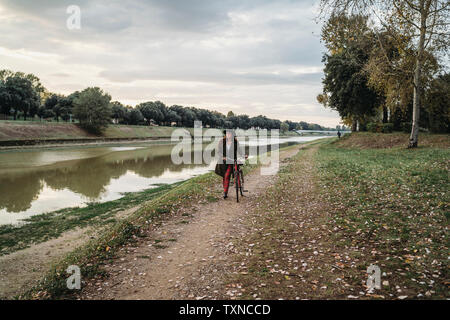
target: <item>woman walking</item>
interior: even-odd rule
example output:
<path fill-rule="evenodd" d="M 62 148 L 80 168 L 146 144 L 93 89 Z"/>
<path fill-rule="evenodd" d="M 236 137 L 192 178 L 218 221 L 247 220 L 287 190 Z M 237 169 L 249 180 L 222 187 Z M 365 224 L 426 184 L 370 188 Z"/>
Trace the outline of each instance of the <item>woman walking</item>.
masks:
<path fill-rule="evenodd" d="M 238 159 L 238 154 L 241 155 L 241 151 L 239 143 L 235 136 L 234 131 L 230 130 L 223 130 L 224 136 L 222 140 L 220 140 L 218 147 L 218 163 L 216 168 L 216 172 L 223 177 L 223 185 L 224 193 L 223 198 L 226 199 L 227 197 L 230 181 L 230 177 L 233 171 L 234 161 Z M 247 158 L 247 155 L 244 157 Z"/>

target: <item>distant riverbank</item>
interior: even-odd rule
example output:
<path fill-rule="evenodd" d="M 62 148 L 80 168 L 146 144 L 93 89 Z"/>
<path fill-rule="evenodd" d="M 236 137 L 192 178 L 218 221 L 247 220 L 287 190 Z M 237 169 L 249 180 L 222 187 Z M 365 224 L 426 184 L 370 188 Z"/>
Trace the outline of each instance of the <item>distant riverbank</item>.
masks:
<path fill-rule="evenodd" d="M 75 124 L 71 123 L 30 122 L 24 121 L 0 121 L 0 146 L 3 147 L 56 144 L 81 144 L 113 142 L 118 142 L 142 140 L 169 140 L 176 127 L 144 126 L 116 125 L 109 125 L 102 135 L 94 135 L 82 129 Z M 193 134 L 193 128 L 186 128 L 190 133 Z"/>
<path fill-rule="evenodd" d="M 104 144 L 153 141 L 170 141 L 173 132 L 177 129 L 184 129 L 194 136 L 194 128 L 183 128 L 177 127 L 155 126 L 121 125 L 111 125 L 104 131 L 102 135 L 94 135 L 82 129 L 77 124 L 60 122 L 14 121 L 0 121 L 0 149 L 8 149 L 51 146 Z M 291 131 L 283 134 L 284 137 L 291 136 L 299 136 L 296 132 Z"/>

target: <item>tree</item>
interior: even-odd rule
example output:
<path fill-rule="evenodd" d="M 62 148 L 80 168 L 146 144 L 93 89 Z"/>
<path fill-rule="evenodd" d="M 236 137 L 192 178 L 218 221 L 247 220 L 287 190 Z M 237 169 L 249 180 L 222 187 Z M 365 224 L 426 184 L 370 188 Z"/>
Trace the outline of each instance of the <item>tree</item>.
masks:
<path fill-rule="evenodd" d="M 0 82 L 0 113 L 4 114 L 9 115 L 11 107 L 10 101 L 9 100 L 10 98 L 6 88 L 5 84 L 1 79 Z"/>
<path fill-rule="evenodd" d="M 144 123 L 144 117 L 139 109 L 128 107 L 130 108 L 126 108 L 126 112 L 125 113 L 124 118 L 127 124 L 132 125 L 137 125 L 142 123 L 143 121 Z"/>
<path fill-rule="evenodd" d="M 158 124 L 163 124 L 163 122 L 166 122 L 165 118 L 166 118 L 168 110 L 166 105 L 160 101 L 155 101 L 157 102 L 153 102 L 153 106 L 161 113 L 161 116 L 159 120 L 158 119 Z"/>
<path fill-rule="evenodd" d="M 356 122 L 364 120 L 366 117 L 374 115 L 376 109 L 379 101 L 379 97 L 376 92 L 367 86 L 367 78 L 362 70 L 364 66 L 357 62 L 363 57 L 355 58 L 355 56 L 365 55 L 362 51 L 354 48 L 330 56 L 326 54 L 325 59 L 326 66 L 324 70 L 325 76 L 323 80 L 324 88 L 324 93 L 328 95 L 327 103 L 330 108 L 339 112 L 340 116 L 344 119 L 353 119 L 353 130 L 356 130 Z"/>
<path fill-rule="evenodd" d="M 376 95 L 376 91 L 368 87 L 365 68 L 375 41 L 372 30 L 368 26 L 368 20 L 367 16 L 357 15 L 347 15 L 343 13 L 332 14 L 322 29 L 322 39 L 330 54 L 324 54 L 323 61 L 325 64 L 325 77 L 323 81 L 324 86 L 323 93 L 317 96 L 317 101 L 325 106 L 338 111 L 342 119 L 346 122 L 352 124 L 353 131 L 357 130 L 357 124 L 362 122 L 366 118 L 374 115 L 380 101 L 380 97 Z"/>
<path fill-rule="evenodd" d="M 291 122 L 293 121 L 285 120 L 287 121 L 283 121 L 287 124 L 288 124 L 289 129 L 287 130 L 291 131 L 296 129 L 297 127 L 297 123 L 295 122 Z"/>
<path fill-rule="evenodd" d="M 450 133 L 450 73 L 440 75 L 435 79 L 431 83 L 430 89 L 427 92 L 425 99 L 426 110 L 428 114 L 430 131 L 437 133 Z"/>
<path fill-rule="evenodd" d="M 411 148 L 417 147 L 418 143 L 420 109 L 424 85 L 422 81 L 424 62 L 427 48 L 431 53 L 444 51 L 448 50 L 450 33 L 448 30 L 450 11 L 450 3 L 446 0 L 321 0 L 322 14 L 326 14 L 331 11 L 332 14 L 347 12 L 358 12 L 366 15 L 369 13 L 374 20 L 388 30 L 395 29 L 395 34 L 402 36 L 406 35 L 411 36 L 413 43 L 414 70 L 413 81 L 413 101 L 412 124 L 408 147 Z"/>
<path fill-rule="evenodd" d="M 186 127 L 194 127 L 194 121 L 196 120 L 196 116 L 194 112 L 194 111 L 189 108 L 184 108 L 181 116 L 182 118 L 182 125 Z"/>
<path fill-rule="evenodd" d="M 17 75 L 13 75 L 8 77 L 4 83 L 4 99 L 7 103 L 9 109 L 13 109 L 14 115 L 14 120 L 18 119 L 17 118 L 18 111 L 22 111 L 25 121 L 29 113 L 34 113 L 38 110 L 40 103 L 40 99 L 38 93 L 34 90 L 32 82 L 26 78 Z"/>
<path fill-rule="evenodd" d="M 371 87 L 384 96 L 383 111 L 383 122 L 387 122 L 388 110 L 391 115 L 398 114 L 403 114 L 408 110 L 411 103 L 414 90 L 414 73 L 415 59 L 412 40 L 411 36 L 395 34 L 396 30 L 390 30 L 383 28 L 376 31 L 376 42 L 371 51 L 369 60 L 365 67 L 368 74 L 368 82 Z M 439 70 L 439 65 L 437 60 L 430 51 L 425 51 L 422 72 L 422 83 L 424 87 L 428 87 L 433 77 Z M 390 122 L 396 121 L 391 119 Z"/>
<path fill-rule="evenodd" d="M 168 109 L 169 113 L 171 111 L 177 114 L 177 126 L 181 126 L 182 124 L 183 115 L 184 111 L 183 112 L 184 108 L 185 107 L 177 105 L 173 105 Z"/>
<path fill-rule="evenodd" d="M 53 94 L 46 99 L 44 105 L 47 110 L 51 110 L 53 115 L 54 115 L 56 121 L 59 122 L 59 118 L 61 114 L 61 111 L 60 104 L 59 104 L 63 97 L 61 95 Z"/>
<path fill-rule="evenodd" d="M 38 109 L 37 114 L 42 121 L 43 117 L 45 119 L 50 118 L 54 118 L 55 115 L 51 109 L 48 109 L 44 106 L 46 105 L 41 105 Z"/>
<path fill-rule="evenodd" d="M 241 115 L 237 116 L 237 120 L 238 126 L 236 127 L 238 127 L 245 130 L 249 129 L 251 127 L 250 124 L 250 118 L 249 116 L 244 114 L 245 115 Z"/>
<path fill-rule="evenodd" d="M 172 110 L 168 110 L 166 117 L 166 120 L 170 126 L 174 121 L 177 125 L 181 120 L 181 117 L 176 111 Z"/>
<path fill-rule="evenodd" d="M 74 117 L 80 121 L 80 126 L 94 133 L 99 133 L 107 127 L 111 119 L 111 109 L 110 104 L 111 96 L 99 88 L 97 87 L 89 87 L 81 92 L 78 97 L 74 101 L 74 107 L 73 111 Z"/>
<path fill-rule="evenodd" d="M 215 111 L 212 112 L 214 121 L 214 127 L 219 128 L 224 128 L 225 126 L 225 117 L 222 113 Z M 248 118 L 248 127 L 250 127 L 250 121 Z"/>
<path fill-rule="evenodd" d="M 33 74 L 26 74 L 22 72 L 14 72 L 10 70 L 4 69 L 5 70 L 0 70 L 0 81 L 1 81 L 5 82 L 7 78 L 12 77 L 17 77 L 26 79 L 30 82 L 32 86 L 34 91 L 41 97 L 44 93 L 46 90 L 40 82 L 39 78 Z"/>
<path fill-rule="evenodd" d="M 70 120 L 72 115 L 73 115 L 74 104 L 74 100 L 79 97 L 80 92 L 76 91 L 66 97 L 62 96 L 59 102 L 59 112 L 61 116 L 62 119 L 66 122 Z"/>
<path fill-rule="evenodd" d="M 164 115 L 159 106 L 153 102 L 144 102 L 135 107 L 142 113 L 148 124 L 149 125 L 150 125 L 152 120 L 159 124 L 160 123 L 164 120 Z"/>
<path fill-rule="evenodd" d="M 282 133 L 284 134 L 285 133 L 289 131 L 289 124 L 285 123 L 287 122 L 282 122 L 280 126 L 281 132 Z"/>
<path fill-rule="evenodd" d="M 111 101 L 111 109 L 112 117 L 114 120 L 116 124 L 120 122 L 120 120 L 123 120 L 127 111 L 123 104 L 117 101 L 113 101 L 112 103 Z"/>
<path fill-rule="evenodd" d="M 343 12 L 338 12 L 336 13 L 332 13 L 331 15 L 322 28 L 321 33 L 321 38 L 331 55 L 343 52 L 354 47 L 367 48 L 371 48 L 371 43 L 373 40 L 373 34 L 368 25 L 368 17 L 364 15 L 348 15 Z"/>
<path fill-rule="evenodd" d="M 281 126 L 282 122 L 280 120 L 276 119 L 271 119 L 271 124 L 270 129 L 281 129 Z"/>
<path fill-rule="evenodd" d="M 297 129 L 302 130 L 309 130 L 309 124 L 303 121 L 300 121 L 299 124 L 299 128 Z"/>

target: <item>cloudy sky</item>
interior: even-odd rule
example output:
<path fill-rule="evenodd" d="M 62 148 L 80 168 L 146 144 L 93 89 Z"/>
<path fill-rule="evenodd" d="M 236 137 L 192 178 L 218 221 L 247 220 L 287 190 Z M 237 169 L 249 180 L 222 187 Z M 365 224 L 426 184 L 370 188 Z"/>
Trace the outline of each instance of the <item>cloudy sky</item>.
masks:
<path fill-rule="evenodd" d="M 314 99 L 321 90 L 322 66 L 321 59 L 324 50 L 319 38 L 321 26 L 315 23 L 318 0 L 121 0 L 0 0 L 0 68 L 36 74 L 49 91 L 66 94 L 92 86 L 98 86 L 111 94 L 113 99 L 132 106 L 145 101 L 160 100 L 169 105 L 176 104 L 206 108 L 226 113 L 231 110 L 239 114 L 243 113 L 253 116 L 260 114 L 283 120 L 305 121 L 333 127 L 341 122 L 337 113 L 322 107 Z M 81 30 L 67 29 L 68 5 L 78 5 L 81 10 Z"/>

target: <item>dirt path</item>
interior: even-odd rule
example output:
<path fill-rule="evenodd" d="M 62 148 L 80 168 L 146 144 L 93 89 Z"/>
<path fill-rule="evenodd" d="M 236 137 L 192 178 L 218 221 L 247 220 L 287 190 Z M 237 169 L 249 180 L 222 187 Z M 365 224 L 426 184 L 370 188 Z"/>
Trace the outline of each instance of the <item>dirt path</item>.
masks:
<path fill-rule="evenodd" d="M 81 299 L 210 299 L 221 297 L 220 291 L 221 278 L 227 265 L 226 260 L 226 253 L 235 251 L 233 242 L 244 230 L 241 221 L 256 203 L 250 203 L 269 186 L 276 179 L 277 175 L 261 176 L 259 168 L 247 176 L 246 183 L 247 195 L 237 204 L 234 195 L 231 191 L 228 199 L 196 206 L 193 210 L 163 223 L 148 237 L 138 245 L 125 247 L 113 263 L 104 267 L 110 276 L 105 279 L 98 278 L 88 282 L 80 295 Z M 302 146 L 296 146 L 287 150 L 280 152 L 280 167 L 285 159 L 295 155 Z"/>
<path fill-rule="evenodd" d="M 31 247 L 17 251 L 7 255 L 0 256 L 0 298 L 4 298 L 11 299 L 18 294 L 29 288 L 45 274 L 53 263 L 69 252 L 82 245 L 97 234 L 99 230 L 92 227 L 79 228 L 65 232 L 57 238 L 33 245 Z M 129 215 L 136 211 L 141 206 L 136 206 L 119 212 L 115 216 L 116 219 L 120 219 Z"/>
<path fill-rule="evenodd" d="M 56 239 L 52 239 L 48 241 L 34 245 L 28 248 L 11 253 L 0 257 L 0 298 L 12 299 L 16 295 L 30 287 L 41 278 L 50 267 L 53 262 L 78 246 L 88 241 L 92 233 L 85 229 L 70 230 Z"/>

